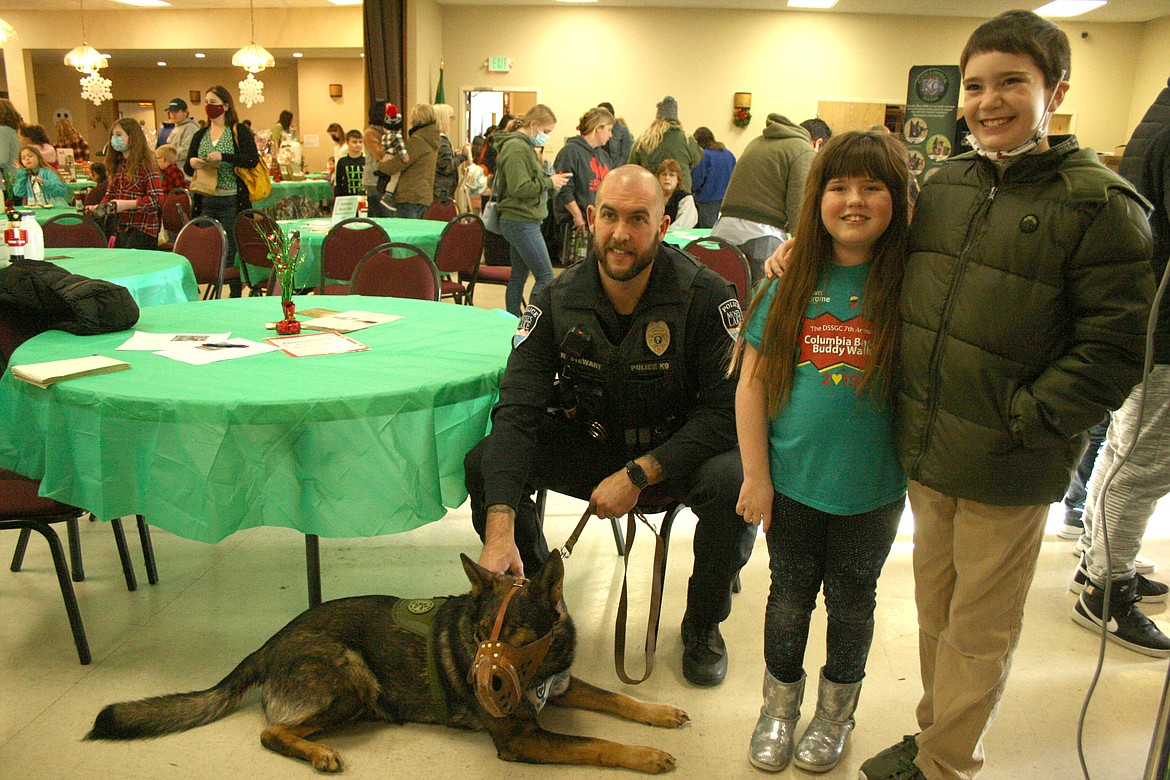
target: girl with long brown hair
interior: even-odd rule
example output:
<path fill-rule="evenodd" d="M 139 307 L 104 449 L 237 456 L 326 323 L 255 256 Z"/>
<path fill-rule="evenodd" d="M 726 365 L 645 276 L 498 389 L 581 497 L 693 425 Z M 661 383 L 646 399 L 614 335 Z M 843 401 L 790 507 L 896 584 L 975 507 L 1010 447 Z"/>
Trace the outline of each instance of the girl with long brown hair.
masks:
<path fill-rule="evenodd" d="M 109 161 L 113 171 L 106 193 L 100 203 L 117 215 L 115 246 L 124 248 L 145 249 L 157 249 L 159 233 L 161 229 L 161 208 L 164 192 L 152 152 L 138 123 L 129 117 L 116 120 L 111 130 L 109 145 Z"/>
<path fill-rule="evenodd" d="M 740 368 L 735 414 L 744 474 L 737 510 L 747 522 L 764 527 L 770 555 L 771 586 L 766 608 L 764 702 L 749 748 L 749 759 L 756 767 L 779 772 L 794 755 L 798 767 L 823 773 L 837 764 L 851 730 L 872 636 L 877 579 L 892 544 L 905 503 L 907 483 L 895 453 L 892 431 L 893 365 L 900 324 L 898 308 L 909 224 L 908 171 L 904 147 L 889 134 L 850 132 L 833 137 L 816 156 L 810 170 L 788 266 L 782 277 L 759 290 L 749 310 L 736 355 Z M 819 677 L 817 713 L 797 745 L 795 735 L 806 678 L 803 665 L 811 614 L 823 585 L 828 618 L 826 662 Z"/>

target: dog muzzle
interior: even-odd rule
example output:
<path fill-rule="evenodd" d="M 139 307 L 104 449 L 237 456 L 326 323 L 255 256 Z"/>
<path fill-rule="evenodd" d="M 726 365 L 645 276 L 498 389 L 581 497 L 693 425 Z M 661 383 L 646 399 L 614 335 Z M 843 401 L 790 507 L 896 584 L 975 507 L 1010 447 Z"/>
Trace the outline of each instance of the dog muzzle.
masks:
<path fill-rule="evenodd" d="M 480 642 L 468 676 L 468 682 L 473 683 L 477 700 L 494 717 L 502 718 L 511 715 L 521 703 L 535 673 L 549 650 L 552 640 L 552 630 L 542 637 L 522 647 L 516 647 L 501 641 L 499 637 L 510 600 L 527 582 L 523 579 L 517 579 L 506 595 L 500 607 L 491 635 L 487 640 Z"/>

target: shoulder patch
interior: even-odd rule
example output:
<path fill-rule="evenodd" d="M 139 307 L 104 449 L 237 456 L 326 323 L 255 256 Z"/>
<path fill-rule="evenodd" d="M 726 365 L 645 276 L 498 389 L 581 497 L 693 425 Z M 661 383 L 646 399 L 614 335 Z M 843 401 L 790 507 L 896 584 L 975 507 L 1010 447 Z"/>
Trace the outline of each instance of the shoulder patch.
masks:
<path fill-rule="evenodd" d="M 725 301 L 719 305 L 719 310 L 723 326 L 732 339 L 736 339 L 740 331 L 743 320 L 743 314 L 738 300 L 733 298 Z"/>
<path fill-rule="evenodd" d="M 529 304 L 522 314 L 518 328 L 513 338 L 513 348 L 516 348 L 525 341 L 536 327 L 543 313 L 541 309 L 535 305 Z"/>

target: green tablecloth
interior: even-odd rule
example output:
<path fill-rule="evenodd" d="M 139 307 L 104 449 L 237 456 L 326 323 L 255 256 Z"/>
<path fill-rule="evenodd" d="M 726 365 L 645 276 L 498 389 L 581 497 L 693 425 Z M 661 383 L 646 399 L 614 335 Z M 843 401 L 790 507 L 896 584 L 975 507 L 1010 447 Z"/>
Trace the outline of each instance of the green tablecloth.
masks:
<path fill-rule="evenodd" d="M 69 194 L 69 199 L 72 199 L 74 194 L 91 189 L 97 184 L 93 181 L 88 179 L 79 179 L 72 182 L 65 182 L 66 187 Z"/>
<path fill-rule="evenodd" d="M 372 220 L 385 229 L 391 241 L 405 242 L 417 246 L 434 260 L 440 235 L 448 223 L 434 220 L 385 218 L 376 218 Z M 304 259 L 297 271 L 296 278 L 298 289 L 316 286 L 319 282 L 321 245 L 327 232 L 311 232 L 305 229 L 306 224 L 325 224 L 328 220 L 281 220 L 278 224 L 286 234 L 293 230 L 301 230 L 301 243 Z M 263 273 L 258 271 L 259 278 L 265 278 Z"/>
<path fill-rule="evenodd" d="M 669 232 L 667 233 L 664 241 L 681 248 L 696 238 L 703 238 L 710 235 L 710 229 L 703 229 L 693 228 Z"/>
<path fill-rule="evenodd" d="M 92 278 L 106 280 L 126 287 L 140 307 L 156 306 L 197 300 L 199 296 L 198 288 L 190 262 L 183 257 L 172 252 L 147 250 L 80 248 L 48 248 L 46 252 L 46 259 L 74 273 Z"/>
<path fill-rule="evenodd" d="M 401 299 L 315 296 L 296 299 L 298 305 L 404 314 L 404 319 L 353 334 L 370 351 L 299 359 L 277 352 L 197 367 L 144 352 L 114 351 L 131 332 L 82 337 L 51 330 L 24 343 L 10 361 L 14 365 L 95 354 L 115 356 L 133 364 L 131 370 L 61 382 L 45 390 L 15 379 L 9 371 L 0 380 L 0 465 L 42 480 L 41 494 L 90 510 L 101 519 L 143 513 L 149 522 L 185 538 L 215 543 L 239 529 L 258 526 L 288 527 L 325 537 L 361 537 L 405 531 L 438 519 L 465 500 L 463 457 L 485 433 L 517 320 L 493 310 Z M 278 317 L 280 301 L 262 296 L 144 308 L 137 329 L 154 332 L 230 332 L 256 341 L 273 334 L 263 324 Z"/>
<path fill-rule="evenodd" d="M 35 208 L 27 209 L 32 211 L 37 222 L 42 225 L 50 219 L 57 215 L 66 214 L 78 215 L 80 213 L 77 208 L 70 206 L 56 206 L 48 208 Z"/>
<path fill-rule="evenodd" d="M 310 201 L 322 203 L 328 202 L 333 196 L 332 186 L 325 180 L 305 180 L 303 181 L 289 181 L 273 182 L 271 195 L 264 200 L 252 203 L 252 207 L 258 209 L 268 209 L 274 207 L 281 199 L 294 195 L 305 195 Z"/>

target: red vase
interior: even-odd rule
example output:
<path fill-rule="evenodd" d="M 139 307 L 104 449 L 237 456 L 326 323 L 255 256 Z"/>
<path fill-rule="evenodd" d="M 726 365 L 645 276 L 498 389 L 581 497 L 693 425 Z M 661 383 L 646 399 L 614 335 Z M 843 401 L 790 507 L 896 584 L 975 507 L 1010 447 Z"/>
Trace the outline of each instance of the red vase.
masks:
<path fill-rule="evenodd" d="M 282 300 L 282 304 L 284 315 L 283 319 L 277 322 L 276 331 L 281 335 L 293 335 L 301 333 L 301 323 L 295 318 L 295 302 L 290 299 L 288 300 Z"/>

